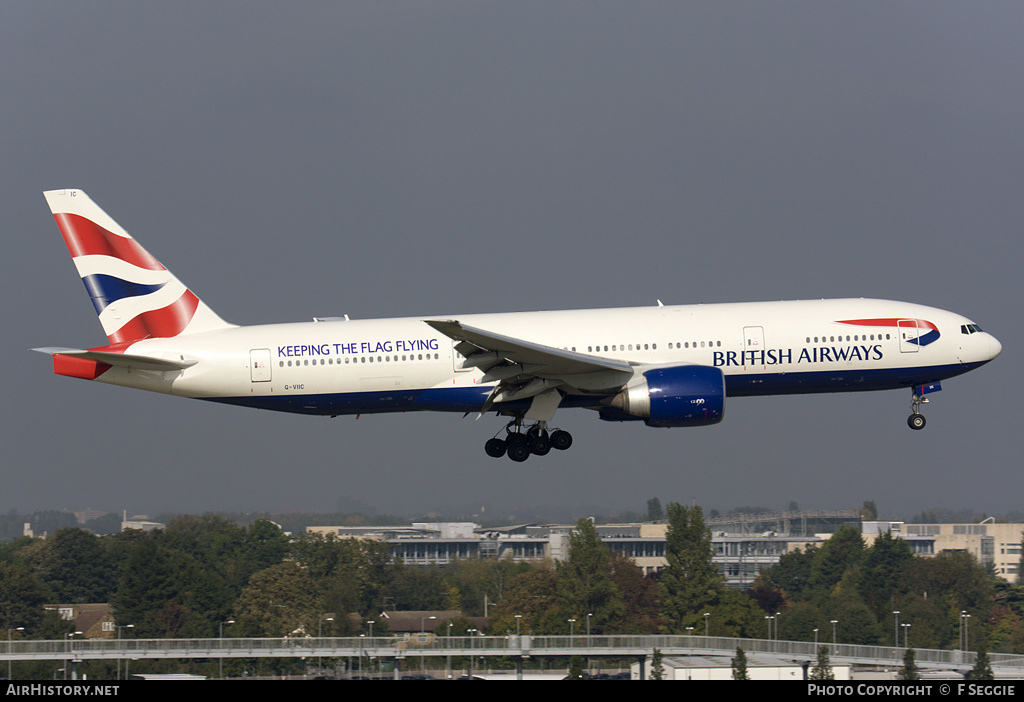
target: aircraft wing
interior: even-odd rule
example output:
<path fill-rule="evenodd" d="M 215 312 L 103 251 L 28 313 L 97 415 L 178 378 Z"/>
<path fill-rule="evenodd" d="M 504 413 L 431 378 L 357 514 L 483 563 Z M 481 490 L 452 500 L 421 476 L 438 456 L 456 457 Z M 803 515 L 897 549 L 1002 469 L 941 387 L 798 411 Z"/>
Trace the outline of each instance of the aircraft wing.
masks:
<path fill-rule="evenodd" d="M 461 343 L 455 347 L 468 361 L 465 367 L 480 367 L 485 371 L 504 363 L 514 364 L 529 370 L 528 375 L 552 378 L 610 371 L 623 373 L 631 377 L 633 373 L 633 366 L 624 361 L 588 355 L 535 343 L 464 325 L 456 320 L 441 321 L 425 320 L 427 324 L 443 334 Z"/>
<path fill-rule="evenodd" d="M 496 333 L 465 325 L 456 320 L 424 320 L 428 325 L 457 342 L 454 349 L 463 356 L 462 369 L 480 368 L 484 373 L 482 382 L 497 382 L 480 413 L 480 417 L 495 404 L 533 398 L 526 415 L 526 419 L 549 420 L 566 393 L 585 394 L 598 394 L 617 391 L 633 377 L 634 369 L 630 362 L 582 354 Z"/>

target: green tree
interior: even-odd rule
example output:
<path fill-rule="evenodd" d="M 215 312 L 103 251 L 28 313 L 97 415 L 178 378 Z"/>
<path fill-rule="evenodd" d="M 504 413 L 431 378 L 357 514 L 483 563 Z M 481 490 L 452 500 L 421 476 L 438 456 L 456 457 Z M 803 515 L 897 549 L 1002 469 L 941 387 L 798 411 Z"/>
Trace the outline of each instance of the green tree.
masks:
<path fill-rule="evenodd" d="M 738 647 L 736 650 L 736 654 L 732 659 L 732 680 L 750 680 L 747 668 L 747 660 L 746 655 L 743 649 Z"/>
<path fill-rule="evenodd" d="M 695 506 L 691 508 L 671 502 L 668 506 L 668 526 L 666 534 L 666 566 L 660 574 L 659 589 L 661 598 L 662 614 L 670 630 L 677 633 L 685 631 L 687 626 L 697 627 L 701 622 L 703 614 L 718 598 L 724 586 L 723 580 L 712 562 L 711 535 L 705 524 L 700 507 Z"/>
<path fill-rule="evenodd" d="M 834 680 L 835 678 L 831 665 L 827 646 L 820 646 L 818 649 L 816 664 L 812 669 L 809 676 L 809 680 Z"/>
<path fill-rule="evenodd" d="M 994 676 L 991 668 L 987 651 L 983 648 L 979 648 L 977 652 L 975 665 L 967 675 L 967 679 L 972 680 L 993 680 Z"/>
<path fill-rule="evenodd" d="M 512 578 L 527 571 L 532 567 L 529 563 L 512 561 L 511 559 L 462 559 L 454 562 L 444 569 L 449 585 L 449 608 L 462 610 L 469 616 L 484 616 L 484 601 L 499 602 L 505 597 Z"/>
<path fill-rule="evenodd" d="M 1024 587 L 996 580 L 995 597 L 997 602 L 988 626 L 987 649 L 993 652 L 1005 653 L 1024 652 Z"/>
<path fill-rule="evenodd" d="M 908 648 L 903 659 L 903 665 L 900 669 L 898 674 L 897 679 L 902 680 L 920 680 L 920 674 L 919 669 L 916 663 L 916 659 L 914 649 Z"/>
<path fill-rule="evenodd" d="M 715 596 L 702 611 L 708 614 L 708 628 L 710 635 L 747 638 L 757 637 L 763 629 L 764 614 L 755 601 L 740 591 L 723 586 L 717 589 Z M 704 622 L 700 622 L 694 632 L 704 633 Z"/>
<path fill-rule="evenodd" d="M 421 568 L 399 568 L 391 579 L 385 592 L 397 610 L 439 610 L 448 609 L 448 585 L 442 568 L 434 566 Z"/>
<path fill-rule="evenodd" d="M 659 648 L 654 648 L 651 660 L 651 678 L 654 680 L 663 680 L 665 673 L 662 654 Z"/>
<path fill-rule="evenodd" d="M 647 510 L 646 521 L 658 521 L 664 519 L 664 513 L 660 501 L 657 497 L 647 500 Z"/>
<path fill-rule="evenodd" d="M 808 578 L 808 587 L 812 596 L 823 600 L 831 595 L 847 573 L 860 565 L 865 549 L 863 538 L 858 530 L 849 525 L 844 524 L 825 542 L 815 552 Z"/>
<path fill-rule="evenodd" d="M 322 594 L 307 570 L 293 562 L 288 561 L 260 571 L 253 575 L 248 586 L 244 588 L 235 605 L 235 631 L 240 631 L 244 636 L 273 637 L 308 634 L 315 635 L 324 610 Z"/>
<path fill-rule="evenodd" d="M 753 584 L 752 591 L 774 592 L 779 593 L 783 599 L 790 602 L 797 602 L 805 599 L 813 563 L 817 554 L 817 546 L 807 545 L 805 549 L 797 549 L 781 556 L 778 563 L 761 571 Z M 761 607 L 767 611 L 777 611 L 782 604 L 773 600 L 768 607 Z M 767 595 L 763 598 L 765 602 L 775 599 Z M 762 602 L 762 597 L 758 595 L 758 600 Z"/>
<path fill-rule="evenodd" d="M 942 602 L 935 597 L 904 596 L 897 603 L 896 608 L 901 611 L 900 622 L 912 622 L 911 638 L 915 646 L 922 649 L 940 649 L 955 646 L 958 636 L 958 630 L 955 619 L 950 619 L 950 613 Z M 887 622 L 896 623 L 890 617 Z M 889 629 L 894 627 L 887 626 L 883 628 Z"/>
<path fill-rule="evenodd" d="M 831 640 L 831 626 L 829 617 L 825 616 L 817 605 L 811 602 L 805 601 L 796 603 L 785 610 L 779 621 L 779 635 L 781 639 L 796 641 L 815 641 L 816 632 L 819 640 Z"/>
<path fill-rule="evenodd" d="M 658 592 L 657 583 L 643 575 L 642 569 L 626 556 L 618 552 L 609 552 L 611 578 L 622 598 L 624 606 L 621 614 L 614 622 L 610 622 L 606 633 L 638 634 L 657 633 L 660 621 L 658 614 Z"/>
<path fill-rule="evenodd" d="M 180 551 L 167 548 L 158 543 L 159 535 L 154 534 L 135 542 L 122 568 L 116 594 L 111 600 L 118 623 L 133 625 L 134 636 L 141 638 L 209 637 L 214 631 L 213 620 L 222 615 L 221 604 L 216 598 L 220 590 L 216 577 L 203 571 L 192 557 Z"/>
<path fill-rule="evenodd" d="M 569 550 L 567 559 L 556 564 L 559 606 L 564 619 L 574 618 L 584 626 L 589 614 L 591 633 L 603 634 L 624 612 L 624 603 L 611 574 L 611 557 L 608 549 L 600 540 L 593 522 L 588 519 L 580 519 L 569 537 Z"/>
<path fill-rule="evenodd" d="M 587 679 L 584 670 L 584 662 L 582 656 L 575 655 L 570 658 L 569 671 L 566 679 L 573 680 L 580 680 Z"/>
<path fill-rule="evenodd" d="M 933 623 L 933 627 L 940 635 L 940 646 L 945 647 L 955 643 L 958 637 L 959 626 L 958 613 L 966 610 L 971 616 L 971 641 L 983 639 L 975 637 L 983 632 L 974 630 L 977 623 L 987 622 L 992 615 L 995 589 L 992 581 L 971 554 L 964 552 L 943 552 L 931 558 L 916 558 L 908 564 L 899 583 L 900 595 L 905 599 L 929 599 L 929 608 L 942 616 L 943 624 Z M 918 637 L 918 626 L 916 618 L 913 633 L 917 646 L 925 647 L 925 642 Z"/>
<path fill-rule="evenodd" d="M 107 602 L 114 589 L 116 572 L 109 561 L 108 555 L 97 536 L 87 530 L 71 527 L 66 527 L 58 530 L 54 535 L 43 542 L 43 548 L 39 554 L 37 575 L 50 589 L 55 600 L 62 603 L 86 603 Z"/>
<path fill-rule="evenodd" d="M 281 563 L 288 554 L 289 544 L 289 538 L 278 525 L 267 519 L 259 519 L 249 525 L 242 540 L 242 554 L 250 574 L 255 572 Z"/>
<path fill-rule="evenodd" d="M 545 635 L 564 634 L 566 626 L 558 607 L 558 577 L 549 563 L 542 563 L 521 574 L 513 577 L 509 583 L 506 595 L 491 612 L 490 627 L 492 633 L 499 635 L 518 631 L 523 634 Z"/>
<path fill-rule="evenodd" d="M 41 625 L 44 613 L 43 606 L 48 600 L 46 588 L 27 566 L 19 563 L 10 563 L 0 562 L 0 629 L 12 630 L 22 628 L 27 632 L 33 632 Z"/>
<path fill-rule="evenodd" d="M 330 611 L 370 613 L 383 607 L 384 596 L 394 596 L 391 590 L 395 580 L 404 569 L 395 563 L 390 555 L 387 543 L 365 539 L 340 539 L 333 535 L 306 532 L 293 539 L 289 547 L 291 557 L 305 568 L 311 577 L 330 593 Z"/>
<path fill-rule="evenodd" d="M 864 602 L 873 612 L 876 618 L 881 618 L 892 611 L 891 602 L 893 596 L 898 592 L 900 583 L 906 568 L 915 559 L 910 546 L 904 538 L 894 538 L 890 532 L 884 532 L 877 537 L 872 545 L 865 553 L 858 575 L 857 588 Z"/>
<path fill-rule="evenodd" d="M 838 622 L 837 630 L 839 642 L 863 645 L 879 645 L 883 635 L 882 630 L 872 611 L 861 599 L 853 587 L 848 587 L 841 590 L 825 602 L 823 609 L 831 613 Z"/>

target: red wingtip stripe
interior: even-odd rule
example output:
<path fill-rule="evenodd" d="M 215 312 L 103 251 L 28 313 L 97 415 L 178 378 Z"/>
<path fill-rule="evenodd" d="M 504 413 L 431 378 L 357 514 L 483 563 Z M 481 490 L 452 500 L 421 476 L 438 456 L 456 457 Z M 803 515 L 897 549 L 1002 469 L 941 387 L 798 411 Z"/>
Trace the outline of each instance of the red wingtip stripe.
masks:
<path fill-rule="evenodd" d="M 151 337 L 164 338 L 177 336 L 184 330 L 192 319 L 199 304 L 199 299 L 190 291 L 186 290 L 178 300 L 166 307 L 141 313 L 107 337 L 112 344 L 129 342 Z"/>
<path fill-rule="evenodd" d="M 165 270 L 161 264 L 132 239 L 117 235 L 101 227 L 94 222 L 77 214 L 57 213 L 54 217 L 73 258 L 85 255 L 107 255 L 127 262 L 144 269 L 153 270 Z"/>

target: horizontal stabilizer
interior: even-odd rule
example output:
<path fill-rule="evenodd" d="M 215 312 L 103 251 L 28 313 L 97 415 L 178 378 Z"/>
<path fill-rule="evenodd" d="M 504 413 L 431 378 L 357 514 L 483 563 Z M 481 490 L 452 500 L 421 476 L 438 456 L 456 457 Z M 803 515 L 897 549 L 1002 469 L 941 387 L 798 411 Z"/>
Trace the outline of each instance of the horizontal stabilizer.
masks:
<path fill-rule="evenodd" d="M 117 353 L 105 351 L 58 347 L 44 347 L 31 350 L 57 357 L 62 356 L 90 360 L 110 366 L 127 367 L 140 370 L 165 371 L 183 370 L 196 364 L 197 360 L 187 360 L 182 357 L 178 359 L 168 359 Z"/>

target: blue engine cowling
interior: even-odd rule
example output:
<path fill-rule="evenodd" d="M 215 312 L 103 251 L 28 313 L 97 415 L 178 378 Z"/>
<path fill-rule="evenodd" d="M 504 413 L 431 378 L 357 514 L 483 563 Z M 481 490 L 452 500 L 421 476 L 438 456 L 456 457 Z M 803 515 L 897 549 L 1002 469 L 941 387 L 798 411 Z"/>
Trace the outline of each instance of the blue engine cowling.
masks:
<path fill-rule="evenodd" d="M 610 406 L 624 414 L 613 411 L 600 413 L 603 419 L 643 419 L 649 427 L 681 427 L 711 425 L 721 421 L 724 413 L 725 391 L 724 375 L 719 369 L 705 366 L 693 365 L 652 369 L 642 373 L 643 378 L 633 382 L 612 399 Z"/>

